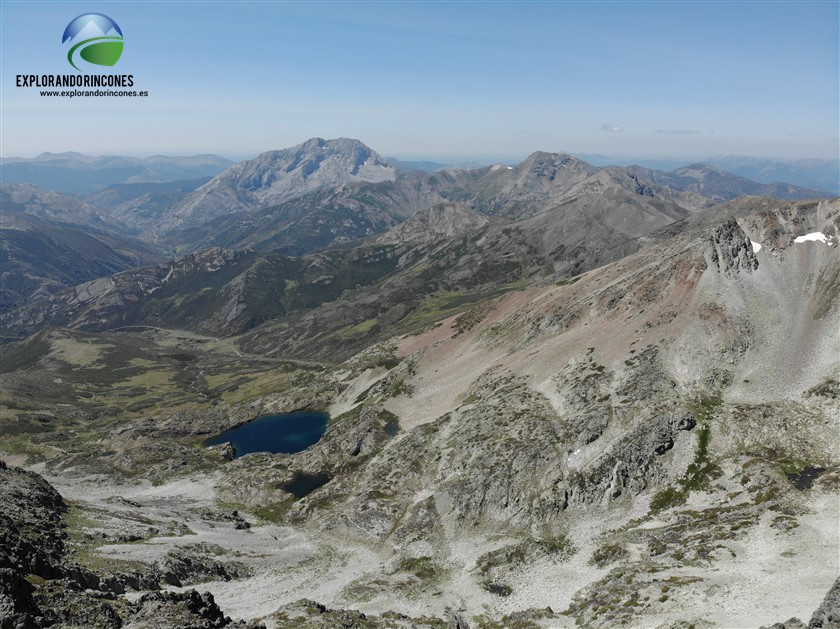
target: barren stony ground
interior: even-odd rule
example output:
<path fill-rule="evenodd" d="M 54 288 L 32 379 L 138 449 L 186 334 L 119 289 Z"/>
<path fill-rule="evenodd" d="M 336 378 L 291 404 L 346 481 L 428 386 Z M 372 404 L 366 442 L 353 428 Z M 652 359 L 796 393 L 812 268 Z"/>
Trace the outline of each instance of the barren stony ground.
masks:
<path fill-rule="evenodd" d="M 394 599 L 393 595 L 361 602 L 343 594 L 348 585 L 365 577 L 388 571 L 393 550 L 327 538 L 319 540 L 304 528 L 274 525 L 248 515 L 252 528 L 238 531 L 231 522 L 200 517 L 200 512 L 217 507 L 211 479 L 177 482 L 153 488 L 146 483 L 128 487 L 103 483 L 101 479 L 47 478 L 68 501 L 93 521 L 107 513 L 108 519 L 87 530 L 105 533 L 110 537 L 133 532 L 132 521 L 139 516 L 162 531 L 186 526 L 189 534 L 148 536 L 142 543 L 117 543 L 98 545 L 96 554 L 104 558 L 147 564 L 164 561 L 167 553 L 176 548 L 208 544 L 223 563 L 232 559 L 253 569 L 252 575 L 239 579 L 202 581 L 198 588 L 211 591 L 220 607 L 234 619 L 264 619 L 279 608 L 305 597 L 336 607 L 350 607 L 372 615 L 392 610 L 412 616 L 439 614 L 444 606 L 499 618 L 517 610 L 535 608 L 566 609 L 581 588 L 605 579 L 612 570 L 591 565 L 589 559 L 597 546 L 593 541 L 626 521 L 645 512 L 615 514 L 613 521 L 583 516 L 575 519 L 571 541 L 579 549 L 570 560 L 559 563 L 547 560 L 516 568 L 509 576 L 517 593 L 507 598 L 493 597 L 471 582 L 469 569 L 485 551 L 499 544 L 477 544 L 475 540 L 453 540 L 447 566 L 452 576 L 438 587 L 445 591 L 428 600 Z M 678 607 L 645 615 L 645 626 L 657 626 L 687 619 L 718 627 L 755 627 L 795 616 L 808 619 L 836 577 L 836 565 L 829 559 L 839 552 L 836 530 L 840 509 L 837 490 L 811 490 L 807 512 L 797 517 L 798 527 L 788 532 L 773 526 L 775 511 L 764 511 L 744 538 L 726 543 L 708 565 L 673 565 L 654 573 L 657 585 L 648 585 L 648 590 L 671 591 Z M 705 494 L 693 497 L 684 507 L 698 511 L 720 506 L 719 497 Z M 639 530 L 654 530 L 667 524 L 667 519 L 647 521 Z M 572 619 L 556 617 L 546 627 L 575 626 Z M 629 561 L 644 550 L 631 542 Z M 692 587 L 679 587 L 687 580 Z"/>

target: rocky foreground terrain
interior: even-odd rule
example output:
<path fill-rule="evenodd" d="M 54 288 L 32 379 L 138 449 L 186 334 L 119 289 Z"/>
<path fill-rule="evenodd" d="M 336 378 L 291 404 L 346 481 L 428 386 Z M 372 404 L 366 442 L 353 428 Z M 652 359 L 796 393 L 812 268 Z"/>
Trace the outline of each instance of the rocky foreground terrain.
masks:
<path fill-rule="evenodd" d="M 231 337 L 149 325 L 111 330 L 91 326 L 47 327 L 3 350 L 0 494 L 0 627 L 382 627 L 510 629 L 576 627 L 837 627 L 840 616 L 838 519 L 840 515 L 840 333 L 840 203 L 836 200 L 788 202 L 754 196 L 636 234 L 632 250 L 586 264 L 577 275 L 561 265 L 493 290 L 478 290 L 463 261 L 506 228 L 452 204 L 453 225 L 440 224 L 445 205 L 370 246 L 408 246 L 394 262 L 397 275 L 340 294 L 339 299 Z M 332 420 L 319 443 L 295 455 L 258 453 L 236 458 L 229 447 L 203 448 L 206 438 L 259 415 L 307 408 L 328 411 Z M 308 319 L 369 303 L 376 291 L 397 296 L 432 262 L 458 281 L 429 292 L 403 312 L 376 309 L 333 329 L 328 338 L 293 344 Z M 109 304 L 108 316 L 143 308 L 153 298 L 140 286 L 133 301 Z M 148 286 L 165 286 L 169 268 L 149 267 Z M 230 259 L 250 270 L 256 254 L 239 252 Z M 466 249 L 445 264 L 455 244 Z M 319 278 L 301 275 L 300 289 Z M 272 353 L 272 342 L 290 349 Z"/>

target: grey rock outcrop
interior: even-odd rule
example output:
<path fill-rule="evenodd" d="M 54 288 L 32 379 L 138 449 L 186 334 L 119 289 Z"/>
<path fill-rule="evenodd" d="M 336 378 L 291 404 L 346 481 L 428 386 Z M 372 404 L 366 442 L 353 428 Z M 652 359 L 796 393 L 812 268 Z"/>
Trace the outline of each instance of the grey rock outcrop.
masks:
<path fill-rule="evenodd" d="M 763 627 L 759 629 L 805 629 L 808 627 L 802 621 L 795 617 L 792 618 L 782 623 L 776 623 L 768 627 Z"/>
<path fill-rule="evenodd" d="M 138 601 L 138 609 L 125 625 L 126 629 L 221 629 L 227 627 L 246 627 L 245 622 L 234 622 L 222 612 L 209 592 L 201 594 L 193 589 L 183 593 L 169 592 L 154 592 L 143 595 Z M 265 626 L 259 625 L 250 625 L 255 629 Z"/>
<path fill-rule="evenodd" d="M 178 586 L 203 580 L 218 580 L 229 581 L 247 576 L 251 573 L 244 565 L 238 562 L 222 562 L 215 558 L 213 554 L 214 549 L 197 545 L 177 548 L 168 553 L 163 563 L 163 577 L 166 581 Z"/>
<path fill-rule="evenodd" d="M 749 273 L 758 268 L 758 261 L 753 250 L 749 239 L 734 219 L 729 219 L 715 229 L 707 240 L 707 246 L 704 253 L 709 266 L 716 268 L 724 275 L 733 276 L 742 271 Z"/>
<path fill-rule="evenodd" d="M 808 625 L 808 629 L 836 629 L 840 628 L 840 578 L 838 578 L 828 592 L 825 597 L 822 603 L 814 613 Z"/>
<path fill-rule="evenodd" d="M 468 622 L 459 614 L 453 612 L 449 612 L 449 620 L 448 629 L 470 629 Z"/>
<path fill-rule="evenodd" d="M 36 627 L 35 618 L 41 615 L 40 611 L 34 601 L 32 595 L 34 588 L 25 578 L 18 573 L 10 569 L 0 569 L 0 629 L 32 629 Z"/>
<path fill-rule="evenodd" d="M 9 468 L 3 465 L 0 469 L 0 568 L 9 569 L 21 574 L 34 574 L 44 578 L 54 578 L 60 576 L 60 565 L 64 557 L 66 536 L 61 526 L 61 517 L 67 508 L 59 493 L 41 477 L 36 474 L 17 468 Z"/>
<path fill-rule="evenodd" d="M 305 598 L 285 605 L 269 617 L 277 629 L 439 629 L 447 629 L 447 622 L 438 618 L 423 617 L 415 618 L 389 611 L 380 616 L 369 615 L 352 609 L 331 609 L 319 603 Z M 458 625 L 463 628 L 468 625 Z"/>

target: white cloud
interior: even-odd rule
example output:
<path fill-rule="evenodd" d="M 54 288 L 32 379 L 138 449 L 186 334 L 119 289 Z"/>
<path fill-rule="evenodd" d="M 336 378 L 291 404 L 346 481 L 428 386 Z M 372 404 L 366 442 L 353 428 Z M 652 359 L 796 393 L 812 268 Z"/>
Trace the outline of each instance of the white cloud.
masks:
<path fill-rule="evenodd" d="M 625 132 L 624 128 L 618 125 L 610 123 L 603 123 L 600 128 L 602 131 L 614 133 L 618 133 Z"/>

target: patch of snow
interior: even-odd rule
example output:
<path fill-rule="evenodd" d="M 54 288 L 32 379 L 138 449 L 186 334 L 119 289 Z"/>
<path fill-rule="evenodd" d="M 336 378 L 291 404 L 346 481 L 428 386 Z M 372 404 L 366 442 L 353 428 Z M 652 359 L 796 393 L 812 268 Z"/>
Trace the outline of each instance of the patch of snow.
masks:
<path fill-rule="evenodd" d="M 754 253 L 758 253 L 761 250 L 762 246 L 760 243 L 755 242 L 751 240 L 750 243 L 751 241 L 752 248 Z"/>
<path fill-rule="evenodd" d="M 831 239 L 821 232 L 814 232 L 795 238 L 794 243 L 801 243 L 809 241 L 819 241 L 829 246 L 832 244 L 828 241 Z"/>

